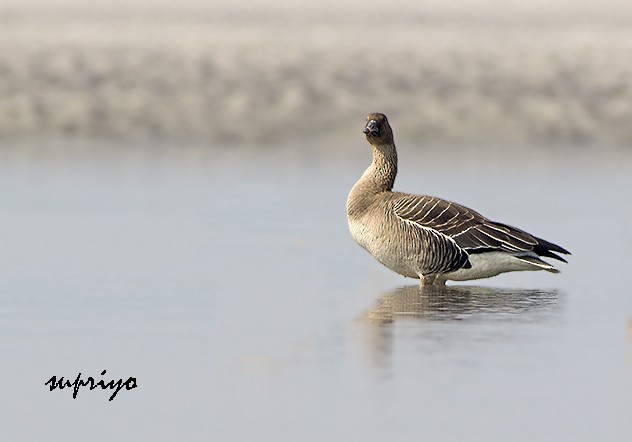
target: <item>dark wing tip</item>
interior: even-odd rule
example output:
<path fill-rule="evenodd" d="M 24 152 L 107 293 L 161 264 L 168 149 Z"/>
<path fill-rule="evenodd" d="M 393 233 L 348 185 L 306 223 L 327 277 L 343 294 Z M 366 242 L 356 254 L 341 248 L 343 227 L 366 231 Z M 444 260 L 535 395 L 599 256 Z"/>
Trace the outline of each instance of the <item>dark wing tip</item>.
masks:
<path fill-rule="evenodd" d="M 552 258 L 565 263 L 568 263 L 568 261 L 562 257 L 553 252 L 549 250 L 538 250 L 536 249 L 535 251 L 539 256 Z"/>
<path fill-rule="evenodd" d="M 536 237 L 535 239 L 539 242 L 534 249 L 535 252 L 543 256 L 547 256 L 549 255 L 544 255 L 540 252 L 548 253 L 555 252 L 567 255 L 572 255 L 569 251 L 562 247 L 558 245 L 542 239 Z M 553 254 L 552 258 L 559 259 L 565 262 L 562 258 L 554 254 Z"/>

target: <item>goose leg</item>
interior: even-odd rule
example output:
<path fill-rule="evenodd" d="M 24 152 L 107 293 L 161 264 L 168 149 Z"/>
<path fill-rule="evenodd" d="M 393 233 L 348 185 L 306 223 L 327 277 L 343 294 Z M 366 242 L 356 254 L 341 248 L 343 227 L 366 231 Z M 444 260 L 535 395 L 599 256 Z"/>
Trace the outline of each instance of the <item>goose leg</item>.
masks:
<path fill-rule="evenodd" d="M 435 282 L 436 276 L 432 275 L 425 276 L 423 275 L 419 275 L 420 283 L 420 287 L 426 286 L 429 285 L 433 285 Z"/>
<path fill-rule="evenodd" d="M 446 279 L 437 277 L 434 280 L 433 285 L 438 286 L 445 286 L 446 284 Z"/>
<path fill-rule="evenodd" d="M 423 275 L 419 275 L 420 283 L 420 287 L 433 285 L 442 287 L 446 285 L 446 279 L 440 277 L 436 275 L 429 275 L 425 276 Z"/>

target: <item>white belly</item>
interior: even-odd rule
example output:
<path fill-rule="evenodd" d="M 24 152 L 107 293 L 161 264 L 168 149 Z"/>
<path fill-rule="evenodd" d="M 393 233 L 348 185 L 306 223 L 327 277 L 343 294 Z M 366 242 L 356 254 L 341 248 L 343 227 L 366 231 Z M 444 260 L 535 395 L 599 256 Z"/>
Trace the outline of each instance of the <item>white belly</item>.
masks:
<path fill-rule="evenodd" d="M 470 254 L 469 259 L 472 267 L 468 269 L 460 269 L 454 272 L 441 275 L 442 279 L 461 281 L 485 278 L 492 277 L 502 273 L 514 271 L 537 270 L 541 269 L 521 260 L 506 252 L 488 252 L 479 254 Z"/>

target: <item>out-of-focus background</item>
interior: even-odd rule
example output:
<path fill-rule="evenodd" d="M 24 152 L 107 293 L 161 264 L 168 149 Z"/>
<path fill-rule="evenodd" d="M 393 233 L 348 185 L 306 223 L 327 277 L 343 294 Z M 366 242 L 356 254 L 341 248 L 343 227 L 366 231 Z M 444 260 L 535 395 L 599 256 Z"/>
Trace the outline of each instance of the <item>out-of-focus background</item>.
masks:
<path fill-rule="evenodd" d="M 0 0 L 0 441 L 398 441 L 632 441 L 632 304 L 628 266 L 632 232 L 632 2 L 612 0 L 330 0 L 308 1 L 284 0 Z M 452 286 L 440 293 L 418 291 L 416 283 L 382 267 L 349 237 L 345 209 L 347 193 L 369 163 L 371 151 L 361 132 L 367 112 L 386 112 L 395 131 L 400 161 L 396 190 L 435 195 L 464 204 L 497 221 L 515 225 L 572 251 L 568 264 L 557 263 L 562 273 L 522 272 Z M 111 392 L 81 388 L 74 400 L 70 389 L 50 391 L 44 383 L 53 376 L 75 380 L 78 374 L 106 382 L 135 376 L 138 387 L 108 402 Z"/>
<path fill-rule="evenodd" d="M 342 142 L 368 111 L 385 111 L 396 123 L 399 137 L 409 137 L 419 143 L 483 141 L 489 143 L 528 142 L 628 144 L 632 139 L 632 78 L 630 62 L 632 55 L 632 3 L 620 0 L 505 1 L 413 0 L 284 1 L 240 0 L 230 2 L 193 0 L 111 0 L 3 0 L 0 6 L 0 129 L 3 139 L 14 136 L 174 137 L 220 143 L 272 144 L 317 137 Z"/>

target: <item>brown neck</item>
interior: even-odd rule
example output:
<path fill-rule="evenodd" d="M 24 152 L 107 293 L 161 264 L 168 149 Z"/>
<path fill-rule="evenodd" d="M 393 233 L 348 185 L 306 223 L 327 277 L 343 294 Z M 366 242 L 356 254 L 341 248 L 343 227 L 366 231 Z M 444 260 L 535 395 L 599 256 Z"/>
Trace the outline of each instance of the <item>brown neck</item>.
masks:
<path fill-rule="evenodd" d="M 394 143 L 389 145 L 373 146 L 373 161 L 352 189 L 348 199 L 348 210 L 349 214 L 357 214 L 362 213 L 375 195 L 392 190 L 397 172 L 397 155 Z"/>
<path fill-rule="evenodd" d="M 362 177 L 372 190 L 378 192 L 391 191 L 394 184 L 397 172 L 397 152 L 393 143 L 387 145 L 373 146 L 373 159 L 371 164 Z"/>

